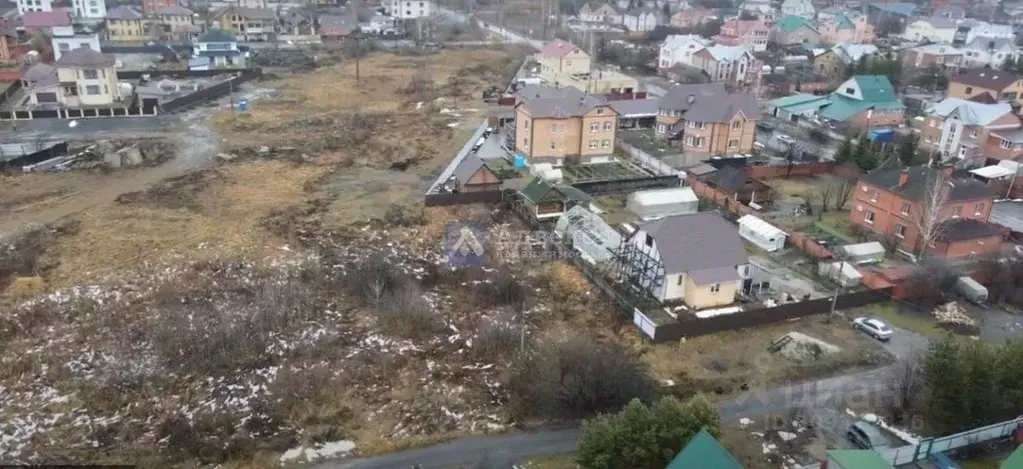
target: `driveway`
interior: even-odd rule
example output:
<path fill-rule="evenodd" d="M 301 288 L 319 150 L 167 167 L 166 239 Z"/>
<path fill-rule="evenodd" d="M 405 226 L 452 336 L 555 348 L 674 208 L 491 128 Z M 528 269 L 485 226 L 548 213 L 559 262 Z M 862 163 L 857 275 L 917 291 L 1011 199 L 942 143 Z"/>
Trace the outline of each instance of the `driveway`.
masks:
<path fill-rule="evenodd" d="M 462 467 L 470 467 L 486 459 L 491 467 L 504 469 L 531 458 L 574 452 L 580 435 L 578 427 L 532 433 L 510 433 L 492 436 L 467 437 L 428 447 L 362 459 L 333 461 L 309 465 L 309 469 L 393 469 L 419 467 L 424 469 Z M 833 421 L 835 429 L 828 429 L 828 433 L 838 433 L 839 437 L 848 426 L 849 419 L 844 412 L 844 408 L 882 404 L 877 400 L 890 392 L 892 365 L 872 370 L 812 381 L 802 382 L 772 389 L 754 390 L 720 404 L 717 409 L 724 421 L 733 422 L 743 417 L 754 418 L 770 414 L 783 414 L 794 408 L 806 409 L 819 421 L 823 418 Z M 927 347 L 927 338 L 908 331 L 896 329 L 894 338 L 888 343 L 878 344 L 902 360 Z"/>
<path fill-rule="evenodd" d="M 1011 338 L 1023 335 L 1023 316 L 1014 315 L 995 305 L 981 306 L 965 301 L 958 302 L 967 309 L 967 313 L 980 323 L 980 339 L 986 342 L 999 343 Z"/>

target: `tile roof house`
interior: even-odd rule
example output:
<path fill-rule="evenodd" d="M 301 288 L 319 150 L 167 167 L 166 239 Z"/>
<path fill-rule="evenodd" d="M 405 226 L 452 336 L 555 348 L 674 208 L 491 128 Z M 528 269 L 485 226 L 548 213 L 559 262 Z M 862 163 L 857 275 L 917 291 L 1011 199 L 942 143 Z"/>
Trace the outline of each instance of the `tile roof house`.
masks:
<path fill-rule="evenodd" d="M 523 155 L 532 163 L 551 163 L 557 166 L 579 162 L 595 162 L 608 160 L 613 151 L 618 125 L 618 115 L 605 98 L 576 92 L 566 92 L 560 96 L 556 96 L 556 91 L 532 98 L 520 99 L 515 106 L 515 151 Z"/>
<path fill-rule="evenodd" d="M 559 217 L 573 207 L 581 205 L 586 206 L 590 203 L 590 197 L 586 194 L 572 186 L 553 183 L 541 177 L 537 176 L 519 192 L 527 208 L 539 219 L 550 219 Z"/>
<path fill-rule="evenodd" d="M 110 106 L 121 101 L 122 97 L 118 84 L 114 57 L 88 48 L 76 48 L 63 53 L 61 57 L 52 67 L 39 64 L 29 69 L 22 78 L 23 83 L 30 85 L 25 88 L 32 106 L 47 108 L 79 108 L 83 106 Z"/>
<path fill-rule="evenodd" d="M 719 469 L 743 469 L 742 465 L 704 428 L 694 435 L 686 445 L 669 464 L 665 469 L 688 469 L 700 467 Z"/>
<path fill-rule="evenodd" d="M 692 65 L 692 54 L 712 44 L 711 41 L 698 35 L 691 34 L 689 35 L 668 35 L 660 47 L 658 62 L 658 69 L 667 69 L 677 64 Z"/>
<path fill-rule="evenodd" d="M 1023 104 L 1023 77 L 1011 72 L 991 69 L 973 69 L 954 76 L 949 77 L 947 96 L 967 99 L 971 99 L 979 95 L 987 93 L 997 101 L 1006 101 L 1018 104 Z"/>
<path fill-rule="evenodd" d="M 720 34 L 713 38 L 718 44 L 736 46 L 742 46 L 752 52 L 766 51 L 770 28 L 763 20 L 742 20 L 738 18 L 731 18 L 722 23 Z"/>
<path fill-rule="evenodd" d="M 233 35 L 223 30 L 216 29 L 208 32 L 196 40 L 193 44 L 192 56 L 194 60 L 190 61 L 189 68 L 195 70 L 206 70 L 220 68 L 245 68 L 245 52 L 239 50 L 237 40 Z"/>
<path fill-rule="evenodd" d="M 338 40 L 352 33 L 358 25 L 357 18 L 349 15 L 320 15 L 318 18 L 318 26 L 317 30 L 320 37 L 326 40 Z"/>
<path fill-rule="evenodd" d="M 815 72 L 832 77 L 844 76 L 849 67 L 855 66 L 863 56 L 871 57 L 875 57 L 879 54 L 878 49 L 874 44 L 859 44 L 841 43 L 822 53 L 815 55 L 813 59 L 813 68 Z"/>
<path fill-rule="evenodd" d="M 978 226 L 987 224 L 996 194 L 988 185 L 970 177 L 957 178 L 952 175 L 952 168 L 913 167 L 909 168 L 881 168 L 861 177 L 855 190 L 849 217 L 852 222 L 865 229 L 894 240 L 902 250 L 915 254 L 923 250 L 944 257 L 959 257 L 1000 252 L 1002 234 L 1000 230 Z M 921 243 L 920 226 L 932 216 L 942 224 L 940 236 L 926 247 Z M 941 209 L 932 214 L 926 209 L 932 193 L 941 193 Z"/>
<path fill-rule="evenodd" d="M 875 29 L 873 25 L 869 23 L 868 19 L 865 15 L 847 14 L 841 14 L 828 19 L 818 21 L 818 29 L 821 35 L 821 41 L 831 44 L 847 43 L 870 44 L 875 40 Z"/>
<path fill-rule="evenodd" d="M 710 9 L 699 7 L 694 8 L 684 9 L 673 13 L 668 21 L 670 25 L 677 28 L 694 28 L 706 22 L 716 18 L 716 12 Z"/>
<path fill-rule="evenodd" d="M 267 8 L 253 8 L 238 6 L 230 6 L 230 7 L 211 13 L 223 29 L 246 41 L 269 41 L 277 29 L 277 15 L 275 10 Z"/>
<path fill-rule="evenodd" d="M 581 21 L 610 24 L 622 24 L 622 14 L 617 11 L 613 6 L 603 3 L 586 2 L 579 10 L 578 17 Z"/>
<path fill-rule="evenodd" d="M 559 83 L 561 76 L 582 75 L 589 74 L 591 69 L 591 57 L 587 52 L 572 43 L 558 39 L 556 39 L 546 45 L 539 53 L 538 61 L 540 65 L 540 77 L 548 83 Z"/>
<path fill-rule="evenodd" d="M 501 181 L 494 171 L 491 170 L 479 156 L 474 153 L 470 153 L 455 168 L 453 175 L 457 183 L 456 192 L 476 192 L 498 190 L 500 189 Z"/>
<path fill-rule="evenodd" d="M 926 40 L 935 43 L 951 44 L 954 40 L 957 27 L 957 21 L 952 19 L 942 18 L 926 18 L 910 22 L 906 26 L 901 36 L 907 41 L 918 42 Z"/>
<path fill-rule="evenodd" d="M 647 265 L 646 259 L 652 259 L 657 269 L 634 277 L 632 281 L 649 292 L 662 303 L 681 302 L 696 310 L 728 305 L 733 303 L 748 262 L 748 256 L 744 248 L 736 227 L 714 212 L 699 212 L 690 214 L 669 216 L 640 224 L 629 237 L 625 254 L 625 263 Z"/>
<path fill-rule="evenodd" d="M 1021 121 L 1013 112 L 1012 106 L 1008 103 L 998 103 L 988 104 L 951 97 L 945 99 L 924 111 L 924 120 L 920 129 L 920 147 L 925 150 L 982 164 L 989 156 L 995 158 L 1003 153 L 1001 138 L 996 136 L 998 132 L 1013 131 L 1021 128 Z"/>
<path fill-rule="evenodd" d="M 655 132 L 681 144 L 686 153 L 707 156 L 751 152 L 755 138 L 755 126 L 760 114 L 754 97 L 747 93 L 728 93 L 723 83 L 709 83 L 690 85 L 675 85 L 657 102 L 658 114 L 655 121 Z"/>
<path fill-rule="evenodd" d="M 957 68 L 961 66 L 962 60 L 964 55 L 964 51 L 947 44 L 928 44 L 903 50 L 901 54 L 901 60 L 904 66 L 908 68 L 925 68 L 933 66 L 937 66 L 943 68 Z"/>
<path fill-rule="evenodd" d="M 760 72 L 761 63 L 745 46 L 712 45 L 696 52 L 692 55 L 690 65 L 700 69 L 707 73 L 711 80 L 715 82 L 724 82 L 741 87 L 745 87 L 754 84 Z"/>
<path fill-rule="evenodd" d="M 663 22 L 662 15 L 662 11 L 658 8 L 651 8 L 643 7 L 627 11 L 622 18 L 622 23 L 625 28 L 630 31 L 635 31 L 646 32 L 654 30 L 657 26 Z"/>
<path fill-rule="evenodd" d="M 135 42 L 147 40 L 148 36 L 144 16 L 141 11 L 137 10 L 132 6 L 122 5 L 108 11 L 105 20 L 107 37 L 110 41 Z"/>

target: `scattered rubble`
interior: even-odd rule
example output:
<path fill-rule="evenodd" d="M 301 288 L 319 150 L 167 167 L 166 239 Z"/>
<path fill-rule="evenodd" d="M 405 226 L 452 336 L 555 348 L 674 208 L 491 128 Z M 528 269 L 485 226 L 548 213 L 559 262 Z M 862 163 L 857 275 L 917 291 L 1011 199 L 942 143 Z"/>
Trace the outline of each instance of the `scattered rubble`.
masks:
<path fill-rule="evenodd" d="M 157 165 L 174 157 L 176 149 L 173 143 L 162 139 L 144 139 L 136 141 L 104 140 L 98 141 L 67 156 L 57 157 L 35 164 L 22 167 L 23 172 L 48 171 L 66 171 L 76 169 L 115 168 L 130 167 L 142 165 Z"/>
<path fill-rule="evenodd" d="M 976 320 L 969 316 L 963 306 L 954 301 L 943 304 L 937 308 L 932 312 L 939 326 L 955 333 L 974 336 L 979 334 L 979 326 Z"/>

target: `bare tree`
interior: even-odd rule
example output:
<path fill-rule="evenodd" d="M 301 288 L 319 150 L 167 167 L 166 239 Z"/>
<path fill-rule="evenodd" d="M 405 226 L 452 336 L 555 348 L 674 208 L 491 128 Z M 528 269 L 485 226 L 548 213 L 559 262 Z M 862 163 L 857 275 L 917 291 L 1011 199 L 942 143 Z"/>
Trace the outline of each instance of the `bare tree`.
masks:
<path fill-rule="evenodd" d="M 844 178 L 839 181 L 832 183 L 836 185 L 834 208 L 838 211 L 843 211 L 851 198 L 854 188 L 853 182 Z"/>
<path fill-rule="evenodd" d="M 916 212 L 916 227 L 918 231 L 916 249 L 918 257 L 922 257 L 927 246 L 931 245 L 941 234 L 942 224 L 941 211 L 947 201 L 949 189 L 949 181 L 940 169 L 935 170 L 929 169 L 924 173 L 925 180 L 925 190 L 923 200 Z"/>
<path fill-rule="evenodd" d="M 925 382 L 922 357 L 918 353 L 914 353 L 902 360 L 890 370 L 890 378 L 892 385 L 892 392 L 889 398 L 888 407 L 896 423 L 905 422 L 915 408 L 920 404 L 923 393 Z"/>
<path fill-rule="evenodd" d="M 822 217 L 823 213 L 827 211 L 829 205 L 836 194 L 837 188 L 835 184 L 828 182 L 829 183 L 817 185 L 815 188 L 816 195 L 821 204 L 821 209 L 818 214 L 818 218 Z"/>

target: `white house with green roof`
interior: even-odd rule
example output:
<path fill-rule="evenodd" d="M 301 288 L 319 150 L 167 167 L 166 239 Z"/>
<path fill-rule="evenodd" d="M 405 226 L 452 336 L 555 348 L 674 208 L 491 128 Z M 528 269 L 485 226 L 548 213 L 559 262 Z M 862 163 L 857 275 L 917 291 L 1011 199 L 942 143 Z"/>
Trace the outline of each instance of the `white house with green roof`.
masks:
<path fill-rule="evenodd" d="M 809 19 L 793 15 L 787 15 L 778 20 L 775 24 L 771 32 L 769 41 L 782 45 L 807 44 L 815 44 L 819 43 L 821 39 L 821 35 L 816 24 Z"/>

